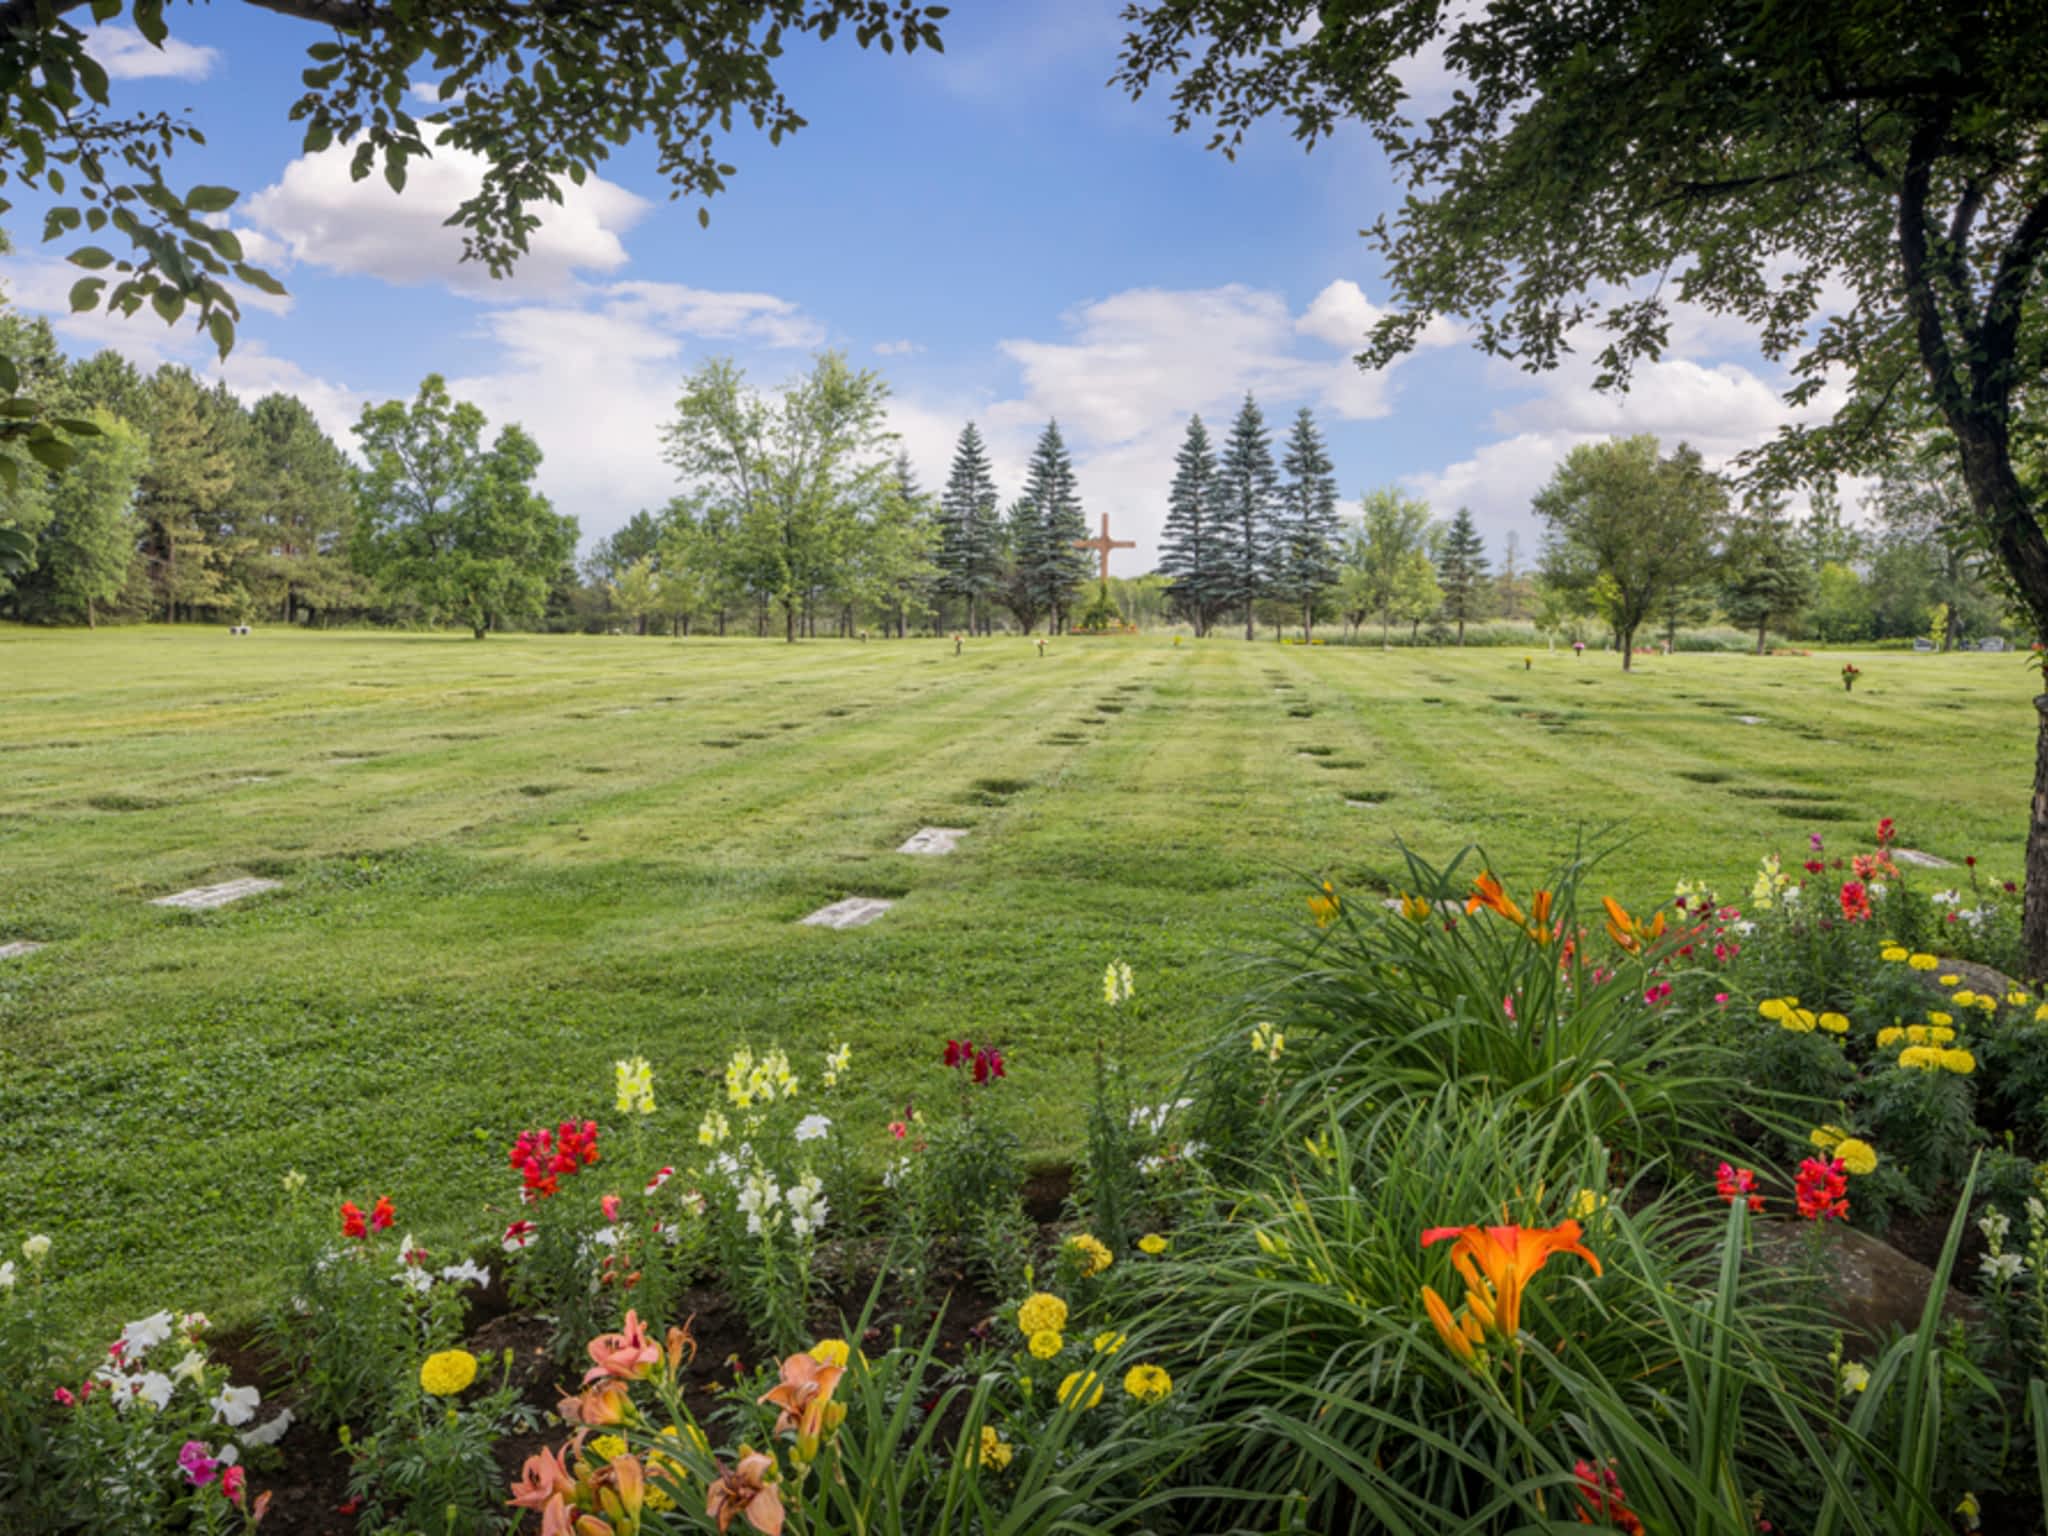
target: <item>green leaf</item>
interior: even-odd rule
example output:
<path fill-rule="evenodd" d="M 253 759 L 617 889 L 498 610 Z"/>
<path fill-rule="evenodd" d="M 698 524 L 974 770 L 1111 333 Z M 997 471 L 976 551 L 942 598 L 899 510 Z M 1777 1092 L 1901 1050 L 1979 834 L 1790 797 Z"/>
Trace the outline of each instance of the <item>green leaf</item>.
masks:
<path fill-rule="evenodd" d="M 20 383 L 18 370 L 12 360 L 4 355 L 0 355 L 0 392 L 11 394 L 17 391 Z"/>
<path fill-rule="evenodd" d="M 186 307 L 186 299 L 182 293 L 168 286 L 160 286 L 151 296 L 151 305 L 167 323 L 174 324 L 182 315 Z"/>
<path fill-rule="evenodd" d="M 185 205 L 190 210 L 201 214 L 224 212 L 234 204 L 240 195 L 236 190 L 225 186 L 201 185 L 191 188 L 185 199 Z"/>
<path fill-rule="evenodd" d="M 112 20 L 119 16 L 122 8 L 121 0 L 92 0 L 90 9 L 95 22 L 104 23 Z"/>
<path fill-rule="evenodd" d="M 403 193 L 406 180 L 406 171 L 403 157 L 394 151 L 386 156 L 383 173 L 384 178 L 395 193 Z"/>
<path fill-rule="evenodd" d="M 237 262 L 233 267 L 234 274 L 239 280 L 260 291 L 273 296 L 286 296 L 287 290 L 278 280 L 259 268 Z"/>
<path fill-rule="evenodd" d="M 73 284 L 69 292 L 70 309 L 75 312 L 90 310 L 96 307 L 106 279 L 87 276 Z"/>
<path fill-rule="evenodd" d="M 225 312 L 217 310 L 208 317 L 207 328 L 217 347 L 219 356 L 224 359 L 232 349 L 235 337 L 235 329 L 233 321 Z"/>
<path fill-rule="evenodd" d="M 342 50 L 339 44 L 328 42 L 320 42 L 307 47 L 307 56 L 318 63 L 328 63 L 340 58 Z"/>
<path fill-rule="evenodd" d="M 302 148 L 307 154 L 319 153 L 329 147 L 333 141 L 332 129 L 322 122 L 308 127 L 302 141 Z"/>
<path fill-rule="evenodd" d="M 133 18 L 136 28 L 149 43 L 160 48 L 168 36 L 168 29 L 162 19 L 163 0 L 135 0 L 133 8 Z"/>
<path fill-rule="evenodd" d="M 343 69 L 342 63 L 336 63 L 315 69 L 308 69 L 302 73 L 302 81 L 309 89 L 316 90 L 324 89 L 338 79 Z"/>
<path fill-rule="evenodd" d="M 241 260 L 244 255 L 243 247 L 238 237 L 230 229 L 222 228 L 207 231 L 206 239 L 219 254 L 232 262 Z"/>
<path fill-rule="evenodd" d="M 52 436 L 31 437 L 26 445 L 28 453 L 40 464 L 55 473 L 60 473 L 69 468 L 76 462 L 78 456 L 75 450 L 60 438 Z"/>
<path fill-rule="evenodd" d="M 104 435 L 98 423 L 88 418 L 74 417 L 53 418 L 52 425 L 57 428 L 74 436 L 84 437 Z"/>

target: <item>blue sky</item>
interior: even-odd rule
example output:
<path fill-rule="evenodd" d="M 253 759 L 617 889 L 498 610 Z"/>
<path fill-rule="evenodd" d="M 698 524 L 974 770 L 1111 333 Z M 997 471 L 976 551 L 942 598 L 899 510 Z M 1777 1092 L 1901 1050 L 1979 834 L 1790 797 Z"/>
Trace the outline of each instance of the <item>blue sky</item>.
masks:
<path fill-rule="evenodd" d="M 378 177 L 349 184 L 342 151 L 305 159 L 287 115 L 316 27 L 237 4 L 171 9 L 172 46 L 160 53 L 123 28 L 102 28 L 96 44 L 126 108 L 189 110 L 209 144 L 177 155 L 173 183 L 224 182 L 245 192 L 229 221 L 290 291 L 289 301 L 247 310 L 236 353 L 222 366 L 184 329 L 61 313 L 73 270 L 35 242 L 40 206 L 24 201 L 10 219 L 18 254 L 0 265 L 15 304 L 48 312 L 74 353 L 112 344 L 146 364 L 172 358 L 220 375 L 249 398 L 281 388 L 304 397 L 341 442 L 364 403 L 408 394 L 433 370 L 498 420 L 522 421 L 547 453 L 542 485 L 591 538 L 675 489 L 656 437 L 685 371 L 727 353 L 770 386 L 832 346 L 891 381 L 892 422 L 930 489 L 942 482 L 954 435 L 971 416 L 989 436 L 1006 496 L 1043 421 L 1055 415 L 1075 450 L 1085 505 L 1141 545 L 1116 561 L 1131 572 L 1151 561 L 1175 450 L 1192 409 L 1220 430 L 1249 388 L 1277 428 L 1306 403 L 1328 433 L 1345 498 L 1395 482 L 1446 514 L 1470 504 L 1494 550 L 1514 530 L 1529 559 L 1537 536 L 1527 501 L 1569 445 L 1623 430 L 1689 437 L 1716 461 L 1754 444 L 1785 419 L 1778 371 L 1761 363 L 1741 332 L 1699 315 L 1680 316 L 1673 352 L 1622 399 L 1593 396 L 1581 364 L 1537 380 L 1478 355 L 1447 320 L 1417 354 L 1380 376 L 1348 361 L 1387 291 L 1358 232 L 1395 197 L 1377 150 L 1356 132 L 1305 156 L 1275 123 L 1234 164 L 1169 131 L 1162 99 L 1133 103 L 1104 85 L 1115 64 L 1117 0 L 963 0 L 948 20 L 944 55 L 863 53 L 848 40 L 794 49 L 780 76 L 810 127 L 776 147 L 743 129 L 723 149 L 740 173 L 700 230 L 692 203 L 672 203 L 644 148 L 628 150 L 550 220 L 518 274 L 507 283 L 457 263 L 459 243 L 439 222 L 475 183 L 475 166 L 442 154 L 396 198 Z M 1440 63 L 1422 58 L 1408 78 L 1425 102 L 1447 85 Z"/>

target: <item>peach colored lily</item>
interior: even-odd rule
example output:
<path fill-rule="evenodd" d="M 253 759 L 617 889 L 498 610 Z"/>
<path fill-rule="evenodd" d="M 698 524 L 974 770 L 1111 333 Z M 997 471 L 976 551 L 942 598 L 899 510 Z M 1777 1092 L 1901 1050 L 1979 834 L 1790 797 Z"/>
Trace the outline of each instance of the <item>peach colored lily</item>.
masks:
<path fill-rule="evenodd" d="M 719 1475 L 707 1491 L 706 1515 L 716 1521 L 719 1532 L 725 1533 L 735 1516 L 741 1516 L 764 1536 L 780 1536 L 786 1518 L 778 1486 L 765 1481 L 765 1475 L 774 1468 L 774 1461 L 765 1454 L 749 1451 L 745 1447 L 735 1467 L 728 1469 L 720 1465 Z"/>
<path fill-rule="evenodd" d="M 543 1448 L 526 1459 L 520 1477 L 514 1484 L 509 1504 L 527 1509 L 542 1510 L 554 1498 L 572 1495 L 576 1484 L 559 1452 Z"/>
<path fill-rule="evenodd" d="M 694 1312 L 682 1325 L 669 1327 L 666 1336 L 666 1357 L 667 1369 L 671 1376 L 686 1362 L 694 1364 L 698 1351 L 698 1345 L 691 1328 L 694 1318 Z"/>
<path fill-rule="evenodd" d="M 604 1380 L 598 1384 L 587 1387 L 582 1393 L 562 1399 L 558 1406 L 559 1415 L 568 1423 L 596 1427 L 609 1427 L 623 1422 L 630 1407 L 630 1395 L 624 1383 L 614 1380 Z"/>
<path fill-rule="evenodd" d="M 646 1494 L 646 1479 L 644 1467 L 636 1457 L 628 1455 L 614 1458 L 591 1478 L 591 1483 L 605 1516 L 618 1536 L 637 1536 Z"/>
<path fill-rule="evenodd" d="M 607 1377 L 623 1380 L 645 1380 L 653 1375 L 663 1359 L 663 1348 L 646 1332 L 634 1311 L 628 1310 L 622 1332 L 598 1335 L 586 1346 L 595 1364 L 585 1375 L 585 1384 Z"/>
<path fill-rule="evenodd" d="M 1569 1253 L 1584 1259 L 1598 1276 L 1603 1271 L 1598 1259 L 1579 1242 L 1582 1230 L 1578 1221 L 1568 1220 L 1548 1229 L 1509 1225 L 1431 1228 L 1421 1235 L 1424 1248 L 1448 1239 L 1455 1240 L 1451 1258 L 1473 1294 L 1489 1296 L 1502 1333 L 1511 1339 L 1518 1335 L 1521 1298 L 1526 1284 L 1556 1254 Z"/>
<path fill-rule="evenodd" d="M 823 1363 L 807 1352 L 787 1357 L 781 1364 L 781 1384 L 761 1396 L 757 1401 L 776 1404 L 781 1410 L 773 1432 L 778 1434 L 793 1427 L 797 1430 L 799 1450 L 807 1457 L 814 1451 L 835 1388 L 843 1374 L 843 1367 Z"/>

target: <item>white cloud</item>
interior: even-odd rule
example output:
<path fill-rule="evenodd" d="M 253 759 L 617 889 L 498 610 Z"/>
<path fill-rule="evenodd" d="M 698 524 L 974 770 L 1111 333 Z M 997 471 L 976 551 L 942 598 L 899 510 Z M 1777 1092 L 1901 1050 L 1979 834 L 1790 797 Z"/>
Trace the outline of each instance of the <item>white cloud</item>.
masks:
<path fill-rule="evenodd" d="M 350 180 L 351 148 L 337 146 L 289 161 L 278 181 L 249 200 L 244 209 L 252 224 L 277 240 L 293 261 L 399 284 L 442 282 L 473 297 L 516 300 L 568 291 L 578 272 L 615 272 L 629 260 L 621 236 L 647 212 L 648 202 L 621 186 L 597 176 L 563 188 L 563 203 L 538 209 L 543 221 L 510 277 L 498 281 L 478 262 L 462 262 L 462 231 L 444 224 L 449 214 L 481 185 L 485 160 L 473 152 L 441 146 L 430 158 L 409 162 L 405 192 L 395 196 L 377 172 L 359 182 Z"/>
<path fill-rule="evenodd" d="M 219 61 L 219 51 L 168 37 L 160 47 L 152 44 L 137 31 L 126 25 L 110 23 L 92 27 L 85 35 L 85 51 L 101 65 L 111 79 L 173 78 L 198 81 L 207 77 Z"/>
<path fill-rule="evenodd" d="M 824 328 L 790 301 L 764 293 L 703 290 L 670 283 L 632 281 L 610 285 L 602 291 L 611 299 L 606 307 L 611 313 L 683 333 L 718 339 L 751 338 L 772 347 L 798 348 L 816 346 L 826 338 Z"/>
<path fill-rule="evenodd" d="M 921 344 L 907 339 L 895 339 L 876 343 L 873 348 L 874 353 L 883 356 L 903 356 L 915 354 L 924 350 Z"/>

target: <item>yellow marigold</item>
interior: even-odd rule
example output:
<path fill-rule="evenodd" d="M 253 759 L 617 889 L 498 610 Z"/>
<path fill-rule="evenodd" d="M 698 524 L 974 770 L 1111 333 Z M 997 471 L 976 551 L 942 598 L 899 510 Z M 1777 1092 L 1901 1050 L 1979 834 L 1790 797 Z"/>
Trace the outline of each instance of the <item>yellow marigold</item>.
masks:
<path fill-rule="evenodd" d="M 1914 1024 L 1906 1027 L 1906 1035 L 1909 1042 L 1914 1045 L 1925 1045 L 1929 1039 L 1929 1026 Z"/>
<path fill-rule="evenodd" d="M 1091 1277 L 1105 1271 L 1113 1262 L 1113 1256 L 1108 1248 L 1092 1235 L 1084 1233 L 1074 1235 L 1067 1240 L 1067 1246 L 1075 1251 L 1082 1262 L 1082 1275 Z"/>
<path fill-rule="evenodd" d="M 2026 1005 L 2031 999 L 2027 992 L 2019 990 L 2011 990 L 2006 994 L 2004 1000 L 2007 1005 L 2018 1007 Z"/>
<path fill-rule="evenodd" d="M 1017 1316 L 1019 1330 L 1028 1336 L 1047 1331 L 1058 1333 L 1064 1330 L 1069 1315 L 1065 1301 L 1047 1293 L 1034 1293 L 1020 1305 Z"/>
<path fill-rule="evenodd" d="M 2048 1002 L 2044 1002 L 2036 1007 L 2034 1014 L 2035 1022 L 2048 1022 Z"/>
<path fill-rule="evenodd" d="M 1156 1365 L 1140 1363 L 1130 1368 L 1123 1378 L 1124 1390 L 1140 1403 L 1154 1403 L 1164 1400 L 1172 1390 L 1172 1379 L 1164 1369 Z"/>
<path fill-rule="evenodd" d="M 1924 953 L 1914 953 L 1909 956 L 1908 963 L 1911 968 L 1921 971 L 1928 971 L 1936 969 L 1939 964 L 1937 957 Z"/>
<path fill-rule="evenodd" d="M 1112 1355 L 1119 1351 L 1128 1340 L 1125 1334 L 1112 1330 L 1107 1330 L 1096 1335 L 1092 1341 L 1092 1347 L 1095 1353 L 1105 1355 Z"/>
<path fill-rule="evenodd" d="M 1962 978 L 1956 973 L 1946 973 L 1937 978 L 1939 984 L 1945 987 L 1956 987 L 1960 985 Z"/>
<path fill-rule="evenodd" d="M 1950 1025 L 1953 1021 L 1953 1015 L 1943 1011 L 1930 1011 L 1928 1015 L 1929 1023 L 1936 1025 Z M 1960 995 L 1956 1001 L 1961 1001 Z"/>
<path fill-rule="evenodd" d="M 1850 1022 L 1845 1015 L 1834 1012 L 1824 1012 L 1818 1015 L 1817 1023 L 1822 1030 L 1836 1034 L 1845 1034 L 1849 1028 Z"/>
<path fill-rule="evenodd" d="M 1930 1028 L 1927 1032 L 1927 1039 L 1929 1043 L 1940 1045 L 1950 1044 L 1956 1037 L 1956 1031 L 1943 1025 Z"/>
<path fill-rule="evenodd" d="M 1784 998 L 1771 998 L 1758 1004 L 1758 1013 L 1765 1018 L 1775 1020 L 1783 1020 L 1790 1010 L 1790 1006 Z"/>
<path fill-rule="evenodd" d="M 850 1347 L 844 1339 L 830 1338 L 817 1342 L 810 1351 L 812 1358 L 820 1364 L 843 1369 L 847 1364 L 850 1357 Z"/>
<path fill-rule="evenodd" d="M 1922 1045 L 1913 1045 L 1902 1051 L 1898 1059 L 1898 1065 L 1903 1068 L 1933 1071 L 1939 1068 L 1940 1052 L 1934 1048 Z"/>
<path fill-rule="evenodd" d="M 1168 1239 L 1158 1233 L 1147 1233 L 1138 1240 L 1137 1246 L 1141 1252 L 1151 1256 L 1157 1256 L 1164 1253 L 1169 1245 Z"/>
<path fill-rule="evenodd" d="M 1939 1065 L 1943 1070 L 1960 1075 L 1970 1075 L 1975 1071 L 1976 1062 L 1973 1054 L 1966 1049 L 1952 1048 L 1939 1051 Z"/>
<path fill-rule="evenodd" d="M 595 1455 L 607 1463 L 628 1453 L 627 1441 L 620 1435 L 605 1435 L 596 1438 L 590 1442 L 590 1448 Z"/>
<path fill-rule="evenodd" d="M 1853 1175 L 1867 1175 L 1875 1170 L 1878 1160 L 1875 1150 L 1866 1142 L 1858 1138 L 1848 1137 L 1838 1142 L 1833 1149 L 1834 1157 L 1842 1163 L 1846 1172 Z"/>
<path fill-rule="evenodd" d="M 980 1432 L 979 1463 L 982 1467 L 1000 1471 L 1007 1468 L 1013 1459 L 1014 1447 L 1008 1442 L 1002 1439 L 994 1426 L 984 1425 Z"/>
<path fill-rule="evenodd" d="M 1978 994 L 1975 1005 L 1979 1009 L 1987 1013 L 1994 1013 L 1999 1005 L 1996 997 L 1990 994 Z"/>
<path fill-rule="evenodd" d="M 1104 1394 L 1104 1387 L 1098 1373 L 1092 1370 L 1084 1371 L 1077 1370 L 1068 1374 L 1062 1381 L 1056 1391 L 1056 1399 L 1062 1405 L 1068 1405 L 1071 1398 L 1075 1411 L 1085 1411 L 1099 1404 Z"/>
<path fill-rule="evenodd" d="M 1056 1331 L 1048 1329 L 1035 1332 L 1028 1339 L 1028 1349 L 1032 1356 L 1042 1360 L 1051 1358 L 1060 1352 L 1064 1345 L 1063 1335 Z"/>
<path fill-rule="evenodd" d="M 1902 946 L 1895 944 L 1887 944 L 1880 950 L 1880 956 L 1883 961 L 1894 963 L 1906 961 L 1909 956 L 1909 951 Z"/>
<path fill-rule="evenodd" d="M 1876 1043 L 1879 1049 L 1887 1049 L 1905 1038 L 1906 1032 L 1902 1027 L 1890 1026 L 1879 1030 L 1876 1039 Z"/>
<path fill-rule="evenodd" d="M 1973 990 L 1967 989 L 1957 990 L 1953 995 L 1952 1001 L 1958 1006 L 1965 1007 L 1972 1007 L 1977 1005 L 1977 995 Z M 1952 978 L 1944 978 L 1945 983 Z"/>
<path fill-rule="evenodd" d="M 478 1363 L 475 1357 L 467 1351 L 456 1349 L 430 1355 L 421 1366 L 419 1378 L 422 1389 L 433 1396 L 454 1396 L 469 1387 L 477 1375 Z"/>
<path fill-rule="evenodd" d="M 1795 1008 L 1787 1011 L 1780 1019 L 1781 1028 L 1794 1033 L 1810 1033 L 1815 1029 L 1817 1022 L 1816 1015 L 1810 1010 L 1802 1008 Z"/>
<path fill-rule="evenodd" d="M 1846 1131 L 1836 1125 L 1828 1124 L 1817 1128 L 1810 1132 L 1809 1141 L 1816 1148 L 1824 1151 L 1835 1147 L 1847 1137 Z"/>

